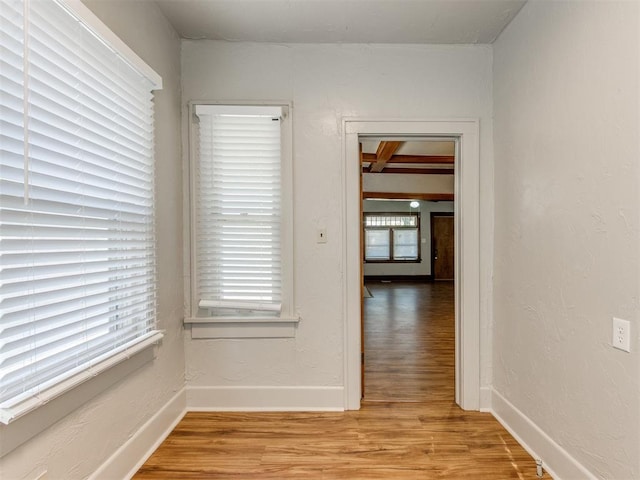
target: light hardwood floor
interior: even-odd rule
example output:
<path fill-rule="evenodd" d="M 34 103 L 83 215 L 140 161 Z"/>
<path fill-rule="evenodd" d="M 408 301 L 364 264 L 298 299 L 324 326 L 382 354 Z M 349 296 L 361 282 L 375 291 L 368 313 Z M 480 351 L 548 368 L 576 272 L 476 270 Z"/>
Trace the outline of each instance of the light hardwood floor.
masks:
<path fill-rule="evenodd" d="M 454 399 L 455 338 L 454 321 L 454 282 L 437 282 L 428 284 L 394 283 L 368 283 L 372 298 L 364 298 L 365 326 L 365 400 L 370 401 L 388 400 L 428 402 L 436 400 L 450 401 Z"/>
<path fill-rule="evenodd" d="M 365 346 L 366 357 L 365 396 L 361 410 L 335 413 L 188 413 L 172 433 L 137 473 L 136 479 L 421 479 L 536 479 L 535 462 L 490 414 L 463 411 L 454 404 L 453 305 L 453 286 L 450 282 L 421 285 L 395 283 L 389 284 L 372 283 L 368 285 L 374 297 L 365 299 Z"/>

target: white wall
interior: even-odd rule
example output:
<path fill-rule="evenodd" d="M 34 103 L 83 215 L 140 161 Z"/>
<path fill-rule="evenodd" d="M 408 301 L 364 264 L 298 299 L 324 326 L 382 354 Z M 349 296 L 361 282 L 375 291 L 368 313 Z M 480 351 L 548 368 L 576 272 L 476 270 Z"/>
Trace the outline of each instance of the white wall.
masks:
<path fill-rule="evenodd" d="M 594 476 L 609 479 L 640 478 L 640 342 L 640 195 L 639 2 L 528 2 L 494 45 L 495 214 L 494 389 Z M 631 354 L 611 348 L 612 316 L 630 320 L 632 332 Z M 571 478 L 586 478 L 585 473 Z"/>
<path fill-rule="evenodd" d="M 279 45 L 198 41 L 182 41 L 183 108 L 189 100 L 292 100 L 294 128 L 294 241 L 296 305 L 302 318 L 294 339 L 191 340 L 187 332 L 186 349 L 188 385 L 193 387 L 290 386 L 343 386 L 343 296 L 342 233 L 341 122 L 344 117 L 377 118 L 479 118 L 481 127 L 481 236 L 484 247 L 492 243 L 492 133 L 491 48 L 486 46 Z M 488 317 L 490 308 L 491 248 L 486 248 L 481 267 L 483 341 L 482 368 L 485 384 L 490 372 Z M 327 228 L 328 242 L 320 245 L 314 241 L 317 227 Z"/>
<path fill-rule="evenodd" d="M 363 191 L 370 192 L 427 193 L 454 193 L 454 175 L 393 174 L 363 173 Z"/>
<path fill-rule="evenodd" d="M 183 315 L 182 278 L 180 123 L 180 88 L 179 39 L 153 2 L 140 2 L 88 0 L 84 1 L 114 32 L 163 77 L 164 87 L 155 97 L 156 128 L 157 190 L 158 213 L 157 222 L 159 263 L 158 319 L 160 328 L 166 330 L 163 342 L 156 350 L 157 358 L 80 407 L 72 413 L 5 456 L 0 462 L 0 478 L 33 480 L 44 471 L 48 472 L 46 478 L 71 480 L 85 478 L 93 472 L 163 406 L 184 384 L 184 358 L 181 320 Z M 91 381 L 98 388 L 109 375 L 105 375 Z M 64 396 L 61 401 L 70 402 Z"/>
<path fill-rule="evenodd" d="M 428 201 L 420 201 L 420 222 L 421 262 L 417 263 L 364 263 L 364 272 L 365 276 L 383 276 L 387 275 L 418 276 L 427 276 L 431 274 L 431 227 L 430 216 L 431 212 L 454 212 L 454 203 L 449 201 L 436 202 Z M 363 208 L 365 212 L 410 212 L 414 211 L 409 205 L 410 201 L 387 201 L 365 200 L 363 204 Z"/>

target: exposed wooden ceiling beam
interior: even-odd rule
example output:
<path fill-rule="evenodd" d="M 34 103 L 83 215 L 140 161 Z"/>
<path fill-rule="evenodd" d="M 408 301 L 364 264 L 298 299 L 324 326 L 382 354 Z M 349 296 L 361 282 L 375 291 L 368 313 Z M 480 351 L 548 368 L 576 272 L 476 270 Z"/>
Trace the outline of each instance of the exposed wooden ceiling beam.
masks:
<path fill-rule="evenodd" d="M 392 168 L 386 167 L 383 171 L 378 173 L 385 174 L 418 174 L 439 175 L 437 174 L 446 175 L 454 175 L 454 169 L 442 168 Z M 370 173 L 368 167 L 362 167 L 362 173 Z"/>
<path fill-rule="evenodd" d="M 444 201 L 454 201 L 454 193 L 414 193 L 380 192 L 363 192 L 363 199 L 392 199 L 415 200 Z"/>
<path fill-rule="evenodd" d="M 397 155 L 393 155 L 387 159 L 385 163 L 410 163 L 433 164 L 454 164 L 455 160 L 455 156 L 451 155 Z M 361 161 L 373 163 L 378 161 L 378 157 L 377 154 L 363 153 Z"/>
<path fill-rule="evenodd" d="M 381 172 L 384 168 L 387 162 L 394 154 L 398 149 L 403 142 L 397 141 L 381 141 L 378 146 L 376 154 L 376 158 L 375 163 L 372 163 L 370 167 L 370 171 L 374 173 Z"/>

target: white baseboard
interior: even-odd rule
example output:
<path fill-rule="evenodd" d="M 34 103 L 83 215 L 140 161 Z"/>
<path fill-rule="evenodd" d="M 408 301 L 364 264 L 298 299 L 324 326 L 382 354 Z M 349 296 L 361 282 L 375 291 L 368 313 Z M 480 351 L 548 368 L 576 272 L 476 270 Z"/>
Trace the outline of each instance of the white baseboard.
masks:
<path fill-rule="evenodd" d="M 535 459 L 542 459 L 544 468 L 555 480 L 594 480 L 598 478 L 590 472 L 523 413 L 496 391 L 491 388 L 491 407 L 490 411 L 493 415 L 529 453 Z"/>
<path fill-rule="evenodd" d="M 187 410 L 193 411 L 344 411 L 344 390 L 343 386 L 335 387 L 290 387 L 258 386 L 226 387 L 200 387 L 192 386 L 187 388 Z"/>
<path fill-rule="evenodd" d="M 492 391 L 491 387 L 481 387 L 480 392 L 480 412 L 491 412 L 491 403 Z"/>
<path fill-rule="evenodd" d="M 88 478 L 92 480 L 121 479 L 130 479 L 165 439 L 186 413 L 186 391 L 183 387 L 125 443 Z"/>

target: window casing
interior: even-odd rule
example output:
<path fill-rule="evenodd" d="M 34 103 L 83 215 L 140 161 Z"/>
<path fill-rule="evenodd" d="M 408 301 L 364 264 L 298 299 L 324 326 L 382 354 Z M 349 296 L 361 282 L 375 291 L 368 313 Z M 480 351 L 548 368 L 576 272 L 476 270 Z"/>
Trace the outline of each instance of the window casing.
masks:
<path fill-rule="evenodd" d="M 191 262 L 188 322 L 196 322 L 208 319 L 218 321 L 246 319 L 258 321 L 292 320 L 292 302 L 291 163 L 289 106 L 280 104 L 236 105 L 198 103 L 191 105 Z"/>
<path fill-rule="evenodd" d="M 80 2 L 4 1 L 0 13 L 0 321 L 0 422 L 8 423 L 161 339 L 161 333 L 156 328 L 156 296 L 152 90 L 161 88 L 161 79 L 120 41 Z"/>
<path fill-rule="evenodd" d="M 421 261 L 420 252 L 420 213 L 364 213 L 364 260 L 371 263 L 375 262 L 382 263 L 417 263 Z"/>

